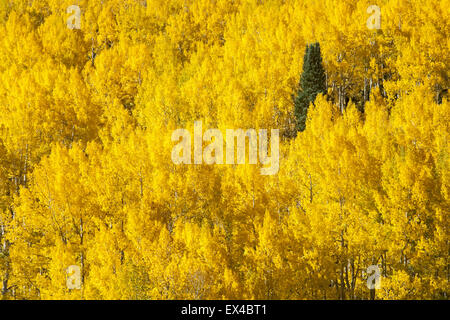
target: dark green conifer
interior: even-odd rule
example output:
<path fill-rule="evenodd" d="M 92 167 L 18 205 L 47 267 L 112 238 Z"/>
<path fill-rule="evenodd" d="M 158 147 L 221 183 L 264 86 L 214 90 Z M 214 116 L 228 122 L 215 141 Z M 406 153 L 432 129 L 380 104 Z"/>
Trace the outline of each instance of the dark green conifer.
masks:
<path fill-rule="evenodd" d="M 295 109 L 295 114 L 297 122 L 297 131 L 304 131 L 307 115 L 307 111 L 310 103 L 314 103 L 316 96 L 320 93 L 326 93 L 326 78 L 325 71 L 323 67 L 319 43 L 315 43 L 307 46 L 305 51 L 302 75 L 301 76 L 297 96 L 294 101 Z"/>

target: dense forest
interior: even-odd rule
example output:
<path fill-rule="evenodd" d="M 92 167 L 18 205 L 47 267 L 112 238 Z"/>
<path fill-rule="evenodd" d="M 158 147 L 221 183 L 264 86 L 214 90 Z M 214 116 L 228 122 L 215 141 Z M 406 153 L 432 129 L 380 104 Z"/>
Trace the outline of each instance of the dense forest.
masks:
<path fill-rule="evenodd" d="M 7 299 L 448 299 L 450 272 L 450 105 L 448 101 L 450 27 L 449 0 L 67 0 L 0 0 L 0 298 Z M 193 132 L 194 121 L 202 121 L 204 129 L 279 129 L 279 171 L 272 175 L 261 175 L 262 164 L 175 164 L 172 160 L 172 132 L 181 127 Z M 381 273 L 379 288 L 368 287 L 368 266 L 378 266 Z M 67 286 L 73 272 L 79 272 L 79 286 Z"/>

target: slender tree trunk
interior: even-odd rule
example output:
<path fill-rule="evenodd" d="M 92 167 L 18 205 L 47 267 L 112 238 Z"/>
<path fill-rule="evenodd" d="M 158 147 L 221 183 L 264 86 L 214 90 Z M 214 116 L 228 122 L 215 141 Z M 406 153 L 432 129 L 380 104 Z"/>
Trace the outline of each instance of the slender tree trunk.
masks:
<path fill-rule="evenodd" d="M 9 252 L 10 242 L 6 240 L 4 241 L 2 253 L 5 257 L 6 261 L 5 266 L 5 272 L 3 277 L 1 293 L 2 295 L 2 299 L 6 299 L 6 295 L 8 292 L 8 284 L 10 276 L 10 269 Z"/>

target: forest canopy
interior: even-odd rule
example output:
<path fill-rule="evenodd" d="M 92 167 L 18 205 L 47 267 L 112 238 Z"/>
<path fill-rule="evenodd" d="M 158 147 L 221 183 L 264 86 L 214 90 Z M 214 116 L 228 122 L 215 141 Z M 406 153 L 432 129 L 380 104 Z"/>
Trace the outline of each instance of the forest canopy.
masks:
<path fill-rule="evenodd" d="M 450 136 L 449 73 L 450 1 L 446 0 L 107 0 L 1 0 L 0 5 L 0 298 L 10 299 L 449 299 Z M 171 132 L 184 127 L 192 133 L 194 121 L 202 121 L 204 128 L 280 130 L 279 171 L 273 175 L 260 175 L 261 164 L 173 164 Z M 368 266 L 379 266 L 382 280 L 378 289 L 367 288 Z M 79 266 L 80 287 L 68 287 L 69 266 Z M 371 20 L 370 6 L 380 7 L 380 26 Z M 310 74 L 326 75 L 315 90 L 309 88 L 317 77 Z M 308 60 L 308 48 L 317 55 Z M 316 69 L 303 64 L 316 62 Z M 298 115 L 303 119 L 299 132 Z"/>

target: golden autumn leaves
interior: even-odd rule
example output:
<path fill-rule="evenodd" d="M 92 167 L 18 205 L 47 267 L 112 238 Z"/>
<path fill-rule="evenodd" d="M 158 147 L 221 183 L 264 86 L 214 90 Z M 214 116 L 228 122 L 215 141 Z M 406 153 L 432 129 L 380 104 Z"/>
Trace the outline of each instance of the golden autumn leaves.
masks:
<path fill-rule="evenodd" d="M 450 107 L 443 93 L 448 85 L 448 1 L 383 1 L 376 3 L 382 10 L 382 29 L 367 29 L 369 1 L 159 1 L 112 0 L 101 3 L 80 0 L 77 5 L 82 9 L 80 29 L 67 29 L 67 8 L 73 1 L 15 1 L 0 7 L 0 277 L 2 298 L 11 299 L 370 299 L 374 295 L 367 286 L 367 266 L 377 265 L 383 279 L 374 296 L 378 299 L 447 299 L 450 195 L 449 142 Z M 217 128 L 226 138 L 226 129 L 255 128 L 256 137 L 262 128 L 279 131 L 279 171 L 273 175 L 261 175 L 261 166 L 247 162 L 241 165 L 177 165 L 172 162 L 173 131 L 184 127 L 192 134 L 194 121 L 202 121 L 203 128 Z M 308 112 L 307 129 L 295 137 L 292 96 L 298 82 L 306 43 L 320 41 L 327 77 L 328 95 L 318 97 Z M 71 282 L 78 290 L 67 288 L 68 266 L 78 266 L 81 283 Z"/>

